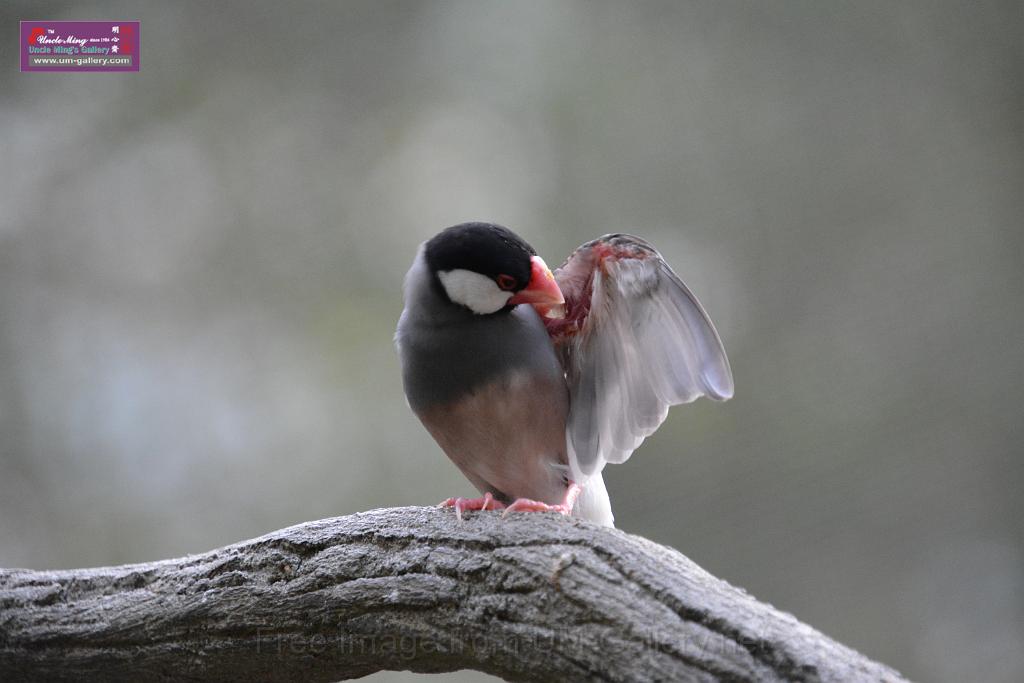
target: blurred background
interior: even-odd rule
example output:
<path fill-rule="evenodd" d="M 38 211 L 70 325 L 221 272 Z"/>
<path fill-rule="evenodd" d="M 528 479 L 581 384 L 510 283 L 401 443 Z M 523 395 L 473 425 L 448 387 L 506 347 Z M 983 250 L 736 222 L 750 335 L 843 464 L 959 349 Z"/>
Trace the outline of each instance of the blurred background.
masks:
<path fill-rule="evenodd" d="M 1022 235 L 1024 212 L 1024 16 L 1019 2 L 483 2 L 373 2 L 332 3 L 4 2 L 0 88 L 0 567 L 62 568 L 153 560 L 206 550 L 302 521 L 384 506 L 423 505 L 472 490 L 405 407 L 391 335 L 402 305 L 400 283 L 419 243 L 447 225 L 473 219 L 496 221 L 519 231 L 554 266 L 579 242 L 625 229 L 651 239 L 706 305 L 730 352 L 737 388 L 735 400 L 678 407 L 629 463 L 605 471 L 620 528 L 675 547 L 712 572 L 913 678 L 936 681 L 1020 681 L 1024 675 L 1024 393 Z M 20 19 L 141 19 L 141 72 L 134 74 L 20 74 L 14 34 Z"/>

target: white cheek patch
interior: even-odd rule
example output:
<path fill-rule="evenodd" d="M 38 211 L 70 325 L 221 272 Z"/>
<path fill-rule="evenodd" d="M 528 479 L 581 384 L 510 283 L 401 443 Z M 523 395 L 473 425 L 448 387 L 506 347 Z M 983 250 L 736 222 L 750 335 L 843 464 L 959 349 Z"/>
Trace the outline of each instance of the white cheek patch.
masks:
<path fill-rule="evenodd" d="M 482 315 L 493 313 L 506 306 L 508 299 L 512 297 L 512 292 L 501 290 L 493 280 L 479 273 L 462 269 L 456 269 L 448 271 L 439 271 L 438 276 L 450 300 L 455 303 L 465 306 L 475 313 Z"/>

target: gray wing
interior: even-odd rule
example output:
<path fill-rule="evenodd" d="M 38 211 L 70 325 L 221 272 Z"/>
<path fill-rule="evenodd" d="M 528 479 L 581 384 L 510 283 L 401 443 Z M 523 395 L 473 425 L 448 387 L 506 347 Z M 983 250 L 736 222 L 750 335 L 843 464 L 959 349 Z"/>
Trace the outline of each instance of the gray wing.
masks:
<path fill-rule="evenodd" d="M 570 413 L 567 424 L 567 439 L 572 475 L 581 480 L 601 470 L 606 463 L 622 463 L 665 420 L 669 406 L 692 401 L 701 396 L 723 401 L 733 396 L 733 380 L 723 344 L 705 310 L 659 254 L 643 240 L 627 235 L 611 235 L 581 246 L 555 274 L 566 297 L 566 319 L 549 323 L 549 330 L 561 355 L 570 391 Z"/>

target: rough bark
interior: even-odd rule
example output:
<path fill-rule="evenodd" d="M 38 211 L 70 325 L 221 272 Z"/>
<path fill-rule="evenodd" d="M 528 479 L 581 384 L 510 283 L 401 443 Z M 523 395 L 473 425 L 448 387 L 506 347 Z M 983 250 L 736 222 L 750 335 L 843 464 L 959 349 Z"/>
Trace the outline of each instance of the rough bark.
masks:
<path fill-rule="evenodd" d="M 513 680 L 624 680 L 900 681 L 899 674 L 824 636 L 812 628 L 708 574 L 679 553 L 639 537 L 550 514 L 471 513 L 459 524 L 450 510 L 399 507 L 302 524 L 204 554 L 144 564 L 64 571 L 0 570 L 0 678 L 4 680 L 191 680 L 328 681 L 358 677 L 380 670 L 441 672 L 470 668 Z"/>

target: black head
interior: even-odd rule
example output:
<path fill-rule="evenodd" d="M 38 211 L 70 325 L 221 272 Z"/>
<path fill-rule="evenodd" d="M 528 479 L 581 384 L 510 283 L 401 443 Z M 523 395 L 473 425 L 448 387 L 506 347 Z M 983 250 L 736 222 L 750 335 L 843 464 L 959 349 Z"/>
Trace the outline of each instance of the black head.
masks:
<path fill-rule="evenodd" d="M 426 243 L 423 252 L 423 259 L 430 272 L 432 288 L 451 303 L 464 308 L 479 316 L 509 311 L 517 304 L 549 305 L 562 304 L 564 300 L 553 275 L 531 246 L 508 229 L 494 224 L 477 222 L 457 225 L 444 230 Z"/>
<path fill-rule="evenodd" d="M 532 247 L 509 229 L 495 224 L 479 222 L 458 224 L 445 229 L 427 242 L 425 248 L 425 256 L 427 264 L 433 272 L 466 270 L 481 274 L 497 282 L 502 290 L 516 292 L 527 286 L 531 276 L 531 257 L 537 254 Z"/>

